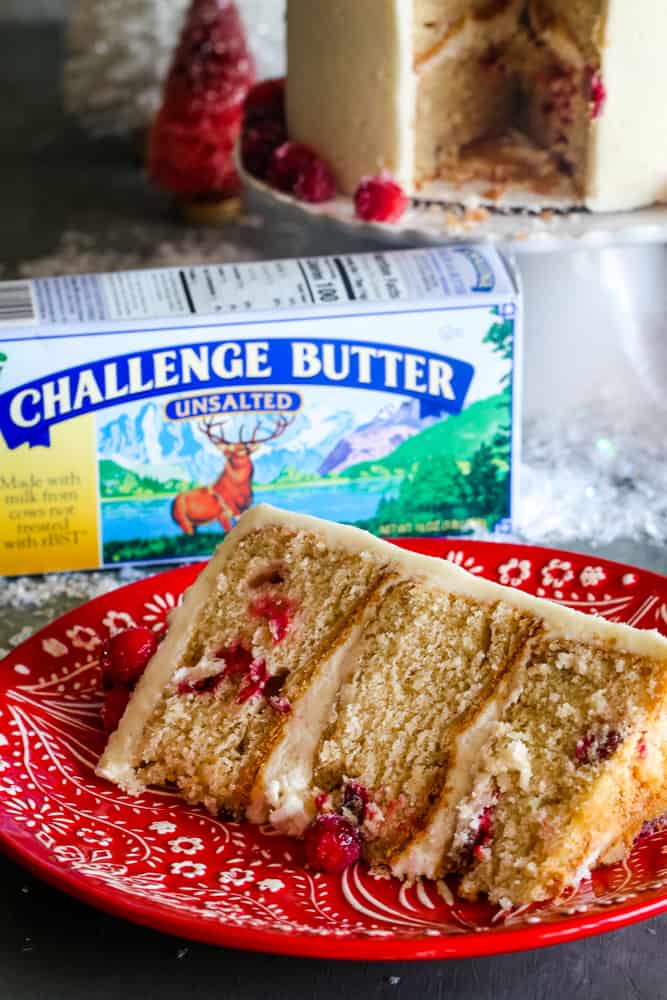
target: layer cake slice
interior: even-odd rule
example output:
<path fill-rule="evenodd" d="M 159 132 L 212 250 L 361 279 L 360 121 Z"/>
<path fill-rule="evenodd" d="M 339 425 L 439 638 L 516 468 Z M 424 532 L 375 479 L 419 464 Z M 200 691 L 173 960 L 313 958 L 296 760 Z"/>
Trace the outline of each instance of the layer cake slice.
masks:
<path fill-rule="evenodd" d="M 319 812 L 337 813 L 357 827 L 365 858 L 409 879 L 460 872 L 465 894 L 485 893 L 507 905 L 545 898 L 573 887 L 593 864 L 629 846 L 643 823 L 667 808 L 667 639 L 579 613 L 475 577 L 449 562 L 409 553 L 359 530 L 259 505 L 243 515 L 174 613 L 167 634 L 140 681 L 97 771 L 134 795 L 149 785 L 172 785 L 189 801 L 239 819 L 270 823 L 282 832 L 302 836 Z"/>

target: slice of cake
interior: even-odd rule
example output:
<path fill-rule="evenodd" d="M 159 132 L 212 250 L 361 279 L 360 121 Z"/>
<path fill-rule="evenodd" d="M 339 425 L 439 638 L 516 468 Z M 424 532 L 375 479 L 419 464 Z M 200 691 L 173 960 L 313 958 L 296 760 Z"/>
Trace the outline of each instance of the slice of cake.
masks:
<path fill-rule="evenodd" d="M 287 105 L 289 138 L 308 145 L 333 166 L 342 192 L 352 194 L 364 176 L 387 170 L 411 193 L 418 194 L 427 181 L 443 181 L 451 191 L 473 192 L 490 203 L 512 193 L 512 202 L 582 204 L 596 211 L 614 211 L 667 200 L 667 133 L 661 95 L 667 85 L 667 62 L 662 58 L 667 34 L 667 7 L 645 0 L 477 0 L 333 0 L 318 6 L 306 0 L 288 0 L 288 58 Z"/>
<path fill-rule="evenodd" d="M 271 823 L 281 832 L 309 837 L 314 828 L 340 831 L 357 842 L 367 860 L 388 864 L 395 874 L 410 878 L 462 872 L 464 893 L 517 903 L 544 898 L 575 884 L 594 862 L 633 840 L 642 823 L 667 807 L 667 641 L 657 635 L 586 616 L 475 577 L 448 562 L 410 553 L 359 530 L 258 505 L 242 516 L 175 612 L 167 634 L 139 682 L 97 771 L 134 795 L 149 785 L 176 786 L 187 800 L 239 819 Z"/>

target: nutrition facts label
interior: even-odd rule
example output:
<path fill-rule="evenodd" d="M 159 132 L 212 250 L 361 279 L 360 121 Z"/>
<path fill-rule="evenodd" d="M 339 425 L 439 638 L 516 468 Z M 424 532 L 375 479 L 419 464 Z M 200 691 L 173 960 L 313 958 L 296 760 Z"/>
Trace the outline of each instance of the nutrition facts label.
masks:
<path fill-rule="evenodd" d="M 513 295 L 515 291 L 506 264 L 493 248 L 454 247 L 244 263 L 51 278 L 0 285 L 0 328 L 60 325 L 216 315 L 351 306 L 355 304 L 423 302 L 465 297 Z"/>

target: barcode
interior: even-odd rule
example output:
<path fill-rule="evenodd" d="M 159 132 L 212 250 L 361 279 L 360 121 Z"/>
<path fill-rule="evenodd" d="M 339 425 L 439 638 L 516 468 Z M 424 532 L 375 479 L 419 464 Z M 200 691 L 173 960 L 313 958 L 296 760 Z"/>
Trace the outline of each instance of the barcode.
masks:
<path fill-rule="evenodd" d="M 37 316 L 30 281 L 16 281 L 14 282 L 0 282 L 0 325 L 7 325 L 36 322 Z"/>

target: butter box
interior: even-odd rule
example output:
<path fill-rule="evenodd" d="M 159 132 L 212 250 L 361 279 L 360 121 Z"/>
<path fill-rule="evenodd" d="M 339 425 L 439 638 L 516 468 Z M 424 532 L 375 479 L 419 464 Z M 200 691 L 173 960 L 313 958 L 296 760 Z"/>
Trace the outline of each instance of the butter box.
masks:
<path fill-rule="evenodd" d="M 0 573 L 5 575 L 91 568 L 127 563 L 159 563 L 206 557 L 245 508 L 258 501 L 362 526 L 384 537 L 510 532 L 517 491 L 519 372 L 521 299 L 514 271 L 492 246 L 454 246 L 413 250 L 192 268 L 178 268 L 0 283 Z"/>

